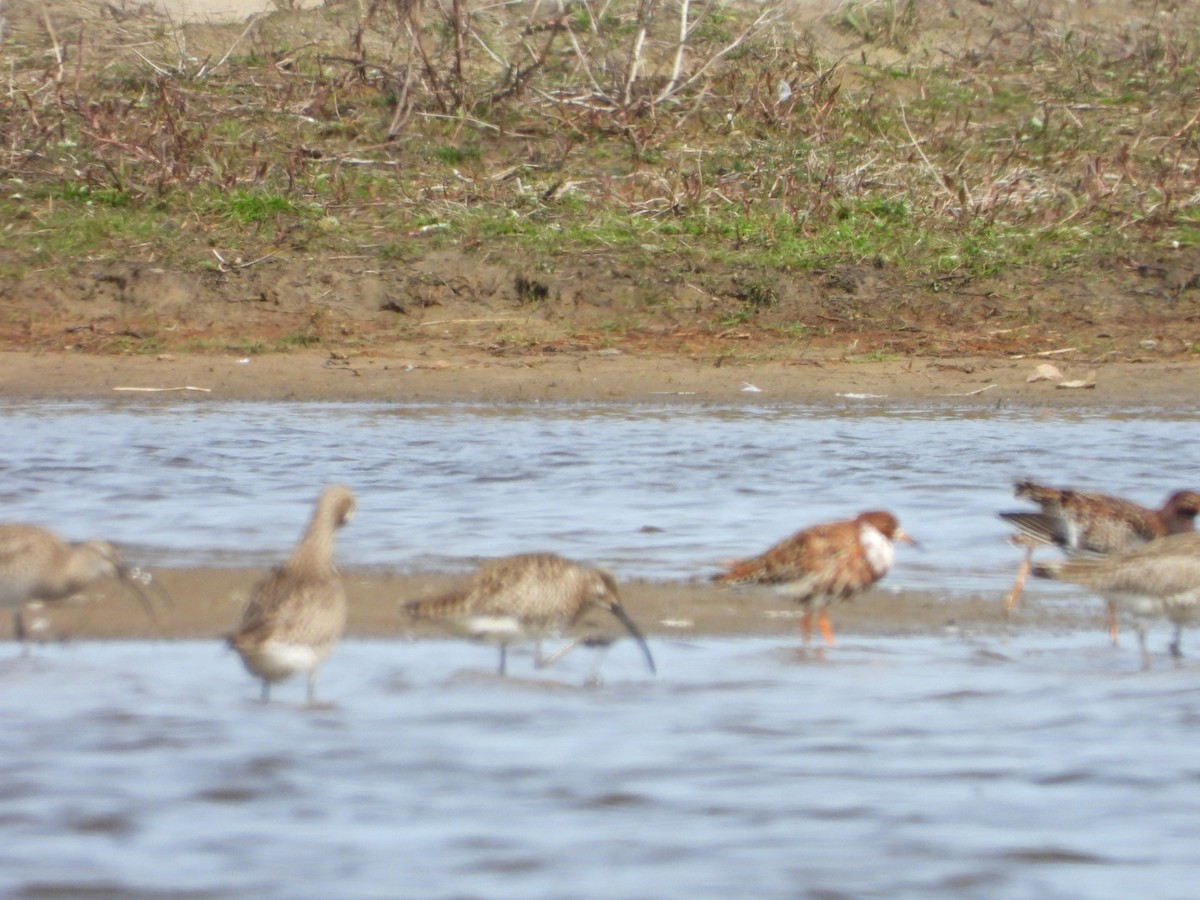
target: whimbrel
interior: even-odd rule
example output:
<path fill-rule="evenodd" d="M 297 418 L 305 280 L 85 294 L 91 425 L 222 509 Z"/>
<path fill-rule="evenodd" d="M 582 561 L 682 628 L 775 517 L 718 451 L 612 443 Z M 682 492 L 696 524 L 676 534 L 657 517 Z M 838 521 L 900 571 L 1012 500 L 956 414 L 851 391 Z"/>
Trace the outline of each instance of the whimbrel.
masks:
<path fill-rule="evenodd" d="M 655 672 L 655 664 L 642 634 L 620 603 L 616 581 L 607 571 L 570 561 L 551 553 L 529 553 L 494 559 L 481 565 L 464 588 L 437 597 L 405 603 L 405 609 L 415 618 L 439 621 L 450 629 L 476 639 L 496 642 L 500 647 L 499 674 L 506 674 L 507 647 L 510 643 L 531 639 L 538 643 L 537 665 L 549 665 L 580 641 L 575 640 L 549 657 L 541 657 L 540 639 L 577 623 L 589 609 L 606 610 L 616 617 L 639 644 L 651 672 Z"/>
<path fill-rule="evenodd" d="M 891 513 L 880 511 L 862 512 L 853 519 L 815 525 L 800 531 L 781 541 L 760 555 L 731 564 L 726 571 L 712 577 L 715 582 L 727 585 L 775 585 L 777 593 L 799 603 L 803 608 L 800 624 L 804 644 L 809 644 L 814 614 L 826 646 L 834 644 L 833 630 L 826 609 L 833 604 L 853 597 L 870 587 L 888 572 L 894 561 L 893 541 L 914 543 Z"/>
<path fill-rule="evenodd" d="M 1014 487 L 1015 496 L 1032 501 L 1040 507 L 1040 512 L 1003 512 L 999 516 L 1020 531 L 1012 542 L 1027 549 L 1013 585 L 1003 601 L 1007 613 L 1016 606 L 1031 565 L 1033 551 L 1037 546 L 1056 545 L 1070 556 L 1122 553 L 1135 549 L 1153 540 L 1172 534 L 1193 532 L 1195 516 L 1200 512 L 1200 494 L 1186 489 L 1172 493 L 1160 509 L 1150 509 L 1119 497 L 1047 486 L 1028 480 L 1019 480 Z M 1107 626 L 1112 643 L 1116 644 L 1118 629 L 1115 604 L 1108 603 Z"/>
<path fill-rule="evenodd" d="M 25 604 L 35 601 L 59 601 L 75 595 L 94 582 L 108 578 L 120 579 L 132 589 L 152 619 L 156 618 L 149 598 L 141 588 L 142 573 L 125 565 L 116 547 L 108 541 L 97 540 L 69 543 L 47 529 L 27 524 L 2 524 L 0 528 L 0 606 L 12 609 L 15 637 L 26 642 L 26 631 L 24 617 Z"/>
<path fill-rule="evenodd" d="M 239 654 L 248 671 L 262 680 L 262 700 L 269 701 L 271 684 L 301 673 L 307 674 L 307 699 L 313 703 L 316 672 L 344 632 L 347 615 L 347 603 L 342 581 L 333 560 L 334 532 L 351 519 L 356 504 L 353 493 L 341 484 L 327 487 L 318 498 L 311 520 L 288 560 L 274 569 L 255 585 L 236 631 L 228 641 Z"/>

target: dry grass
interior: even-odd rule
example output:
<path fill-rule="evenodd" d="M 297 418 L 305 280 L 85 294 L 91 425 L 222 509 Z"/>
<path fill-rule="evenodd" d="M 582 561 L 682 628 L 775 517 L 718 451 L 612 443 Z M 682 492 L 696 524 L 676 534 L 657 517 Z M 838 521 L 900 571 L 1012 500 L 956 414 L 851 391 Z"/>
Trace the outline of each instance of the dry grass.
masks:
<path fill-rule="evenodd" d="M 339 2 L 308 12 L 285 9 L 231 26 L 179 26 L 140 7 L 28 4 L 4 10 L 5 103 L 0 105 L 0 213 L 6 241 L 0 273 L 70 272 L 67 260 L 125 258 L 230 271 L 279 251 L 403 262 L 448 247 L 556 261 L 601 252 L 643 280 L 642 305 L 666 302 L 679 314 L 682 300 L 650 286 L 668 251 L 677 277 L 722 300 L 708 307 L 714 324 L 787 326 L 768 314 L 787 302 L 783 280 L 806 270 L 828 277 L 842 266 L 866 266 L 936 296 L 987 279 L 1033 279 L 1170 265 L 1169 254 L 1200 243 L 1200 11 L 1194 4 L 1014 2 L 955 4 L 856 0 L 817 13 L 801 5 L 649 0 L 488 5 L 457 0 L 374 0 L 362 7 Z M 877 317 L 885 328 L 902 313 L 876 307 L 846 314 Z M 734 272 L 719 290 L 706 269 Z M 1185 274 L 1171 301 L 1191 286 Z"/>

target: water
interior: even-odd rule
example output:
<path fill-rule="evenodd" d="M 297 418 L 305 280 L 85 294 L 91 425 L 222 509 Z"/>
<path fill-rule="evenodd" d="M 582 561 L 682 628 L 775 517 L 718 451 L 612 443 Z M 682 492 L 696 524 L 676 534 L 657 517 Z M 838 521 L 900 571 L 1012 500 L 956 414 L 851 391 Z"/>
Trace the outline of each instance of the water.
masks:
<path fill-rule="evenodd" d="M 214 642 L 86 643 L 0 656 L 0 896 L 22 897 L 354 898 L 427 897 L 1189 897 L 1195 890 L 1194 824 L 1200 819 L 1200 662 L 1140 671 L 1133 648 L 1110 649 L 1099 632 L 1013 633 L 851 638 L 821 661 L 802 655 L 794 639 L 652 640 L 661 676 L 648 678 L 637 654 L 620 644 L 604 657 L 602 686 L 584 687 L 597 656 L 582 651 L 536 676 L 526 655 L 512 658 L 510 680 L 494 677 L 495 650 L 459 642 L 345 641 L 319 679 L 322 707 L 304 708 L 302 683 L 279 685 L 269 706 L 233 655 Z M 1013 476 L 1096 486 L 1156 503 L 1173 488 L 1200 485 L 1189 454 L 1193 417 L 1152 413 L 1063 415 L 910 408 L 511 407 L 348 405 L 37 404 L 0 406 L 4 518 L 45 522 L 74 537 L 109 536 L 157 564 L 266 564 L 292 545 L 320 484 L 344 480 L 361 494 L 360 515 L 339 537 L 339 557 L 350 566 L 464 569 L 480 557 L 542 547 L 603 563 L 623 575 L 688 579 L 810 523 L 875 505 L 895 510 L 925 549 L 902 552 L 888 585 L 953 593 L 1006 589 L 1017 556 L 994 512 L 1010 507 Z"/>
<path fill-rule="evenodd" d="M 905 551 L 887 583 L 891 588 L 957 592 L 995 591 L 1019 558 L 996 511 L 1022 507 L 1010 497 L 1013 478 L 1029 474 L 1053 483 L 1089 485 L 1157 505 L 1174 488 L 1200 485 L 1192 454 L 1196 417 L 1154 414 L 1038 414 L 876 406 L 735 408 L 578 406 L 518 407 L 297 404 L 33 404 L 0 405 L 5 441 L 0 453 L 5 519 L 45 522 L 75 538 L 102 536 L 119 542 L 137 562 L 162 565 L 265 565 L 293 544 L 321 485 L 344 481 L 360 494 L 359 515 L 339 539 L 339 559 L 348 566 L 464 570 L 482 558 L 531 550 L 551 550 L 612 568 L 619 575 L 673 580 L 709 575 L 722 560 L 754 553 L 805 525 L 880 507 L 892 509 L 925 550 Z"/>
<path fill-rule="evenodd" d="M 1195 664 L 1137 673 L 1130 655 L 1104 648 L 1087 634 L 970 641 L 944 635 L 852 642 L 824 664 L 805 660 L 790 642 L 753 639 L 659 644 L 663 678 L 650 681 L 612 655 L 603 687 L 578 687 L 591 662 L 583 657 L 538 680 L 493 678 L 488 648 L 456 643 L 345 642 L 327 665 L 321 692 L 336 703 L 312 710 L 298 706 L 302 685 L 283 686 L 268 707 L 228 653 L 210 643 L 100 644 L 38 650 L 34 659 L 0 665 L 0 892 L 6 896 L 301 897 L 1062 897 L 1191 897 L 1197 872 L 1193 832 L 1200 813 L 1200 669 Z"/>

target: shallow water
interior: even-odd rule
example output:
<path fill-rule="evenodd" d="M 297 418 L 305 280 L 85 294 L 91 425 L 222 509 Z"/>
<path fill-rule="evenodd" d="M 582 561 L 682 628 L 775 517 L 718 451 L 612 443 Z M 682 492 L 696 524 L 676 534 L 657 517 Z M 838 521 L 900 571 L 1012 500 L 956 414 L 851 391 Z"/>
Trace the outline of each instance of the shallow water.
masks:
<path fill-rule="evenodd" d="M 41 522 L 76 538 L 103 536 L 118 541 L 136 561 L 161 565 L 261 565 L 273 562 L 295 541 L 321 485 L 341 480 L 359 492 L 360 514 L 339 537 L 339 559 L 348 566 L 464 570 L 485 556 L 546 549 L 611 567 L 619 575 L 672 579 L 707 575 L 724 559 L 757 552 L 800 527 L 875 507 L 893 509 L 924 549 L 902 550 L 888 587 L 960 592 L 1001 590 L 1019 558 L 995 512 L 1020 507 L 1011 496 L 1012 478 L 1024 475 L 1122 493 L 1155 505 L 1178 486 L 1200 487 L 1192 455 L 1196 417 L 1160 414 L 1077 414 L 891 407 L 849 400 L 841 407 L 544 406 L 156 403 L 151 404 L 11 403 L 0 406 L 4 518 Z"/>
<path fill-rule="evenodd" d="M 818 663 L 784 640 L 654 642 L 663 677 L 646 680 L 633 646 L 613 647 L 604 661 L 605 685 L 581 687 L 595 660 L 582 653 L 535 677 L 525 655 L 512 659 L 513 679 L 493 677 L 494 650 L 462 643 L 345 642 L 330 660 L 318 687 L 328 706 L 305 709 L 301 684 L 282 685 L 267 707 L 232 655 L 209 643 L 96 644 L 36 649 L 33 659 L 0 662 L 0 894 L 16 897 L 796 897 L 1186 897 L 1195 892 L 1195 823 L 1200 817 L 1200 667 L 1162 664 L 1148 673 L 1136 671 L 1135 654 L 1105 648 L 1095 634 L 980 638 L 946 635 L 853 641 Z"/>
<path fill-rule="evenodd" d="M 302 684 L 281 685 L 267 707 L 235 657 L 213 642 L 78 644 L 0 660 L 0 894 L 17 897 L 928 897 L 1184 897 L 1193 893 L 1195 823 L 1200 815 L 1200 665 L 1165 663 L 1143 674 L 1131 647 L 1113 650 L 1094 632 L 982 637 L 954 633 L 851 641 L 818 661 L 786 639 L 651 641 L 662 676 L 650 679 L 628 640 L 604 655 L 604 686 L 584 687 L 597 657 L 579 650 L 560 667 L 533 675 L 527 655 L 512 659 L 508 681 L 494 677 L 495 649 L 454 642 L 347 642 L 337 649 L 318 682 L 326 707 L 304 708 Z M 343 480 L 360 493 L 360 515 L 339 537 L 338 558 L 352 566 L 464 569 L 482 556 L 547 548 L 610 566 L 620 575 L 670 579 L 702 576 L 719 560 L 758 550 L 799 527 L 869 507 L 891 507 L 925 547 L 902 552 L 888 585 L 948 592 L 1003 590 L 1018 556 L 994 512 L 1012 506 L 1010 482 L 1018 474 L 1101 487 L 1157 503 L 1169 490 L 1198 481 L 1189 454 L 1195 419 L 1181 415 L 1065 415 L 883 407 L 848 400 L 843 408 L 558 407 L 212 404 L 10 404 L 0 407 L 4 518 L 43 522 L 73 537 L 108 536 L 151 564 L 269 564 L 292 545 L 320 485 Z"/>

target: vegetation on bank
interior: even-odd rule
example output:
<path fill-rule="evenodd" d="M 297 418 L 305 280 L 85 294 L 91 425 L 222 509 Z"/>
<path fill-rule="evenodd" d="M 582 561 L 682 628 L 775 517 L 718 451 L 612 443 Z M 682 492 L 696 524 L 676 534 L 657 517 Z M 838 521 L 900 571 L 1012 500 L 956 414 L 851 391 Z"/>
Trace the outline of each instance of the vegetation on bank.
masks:
<path fill-rule="evenodd" d="M 1123 266 L 1200 241 L 1200 9 L 1190 3 L 1130 2 L 1101 7 L 1056 2 L 848 0 L 840 5 L 706 0 L 573 0 L 569 3 L 484 4 L 471 0 L 333 0 L 316 10 L 286 8 L 231 25 L 178 24 L 139 5 L 3 4 L 4 103 L 0 103 L 0 275 L 14 277 L 116 254 L 171 265 L 229 270 L 286 248 L 316 257 L 404 261 L 450 246 L 544 261 L 603 251 L 629 272 L 655 272 L 665 254 L 700 280 L 712 266 L 740 270 L 738 302 L 721 322 L 747 322 L 776 302 L 781 277 L 841 265 L 878 267 L 931 291 L 1016 270 L 1063 273 Z"/>

